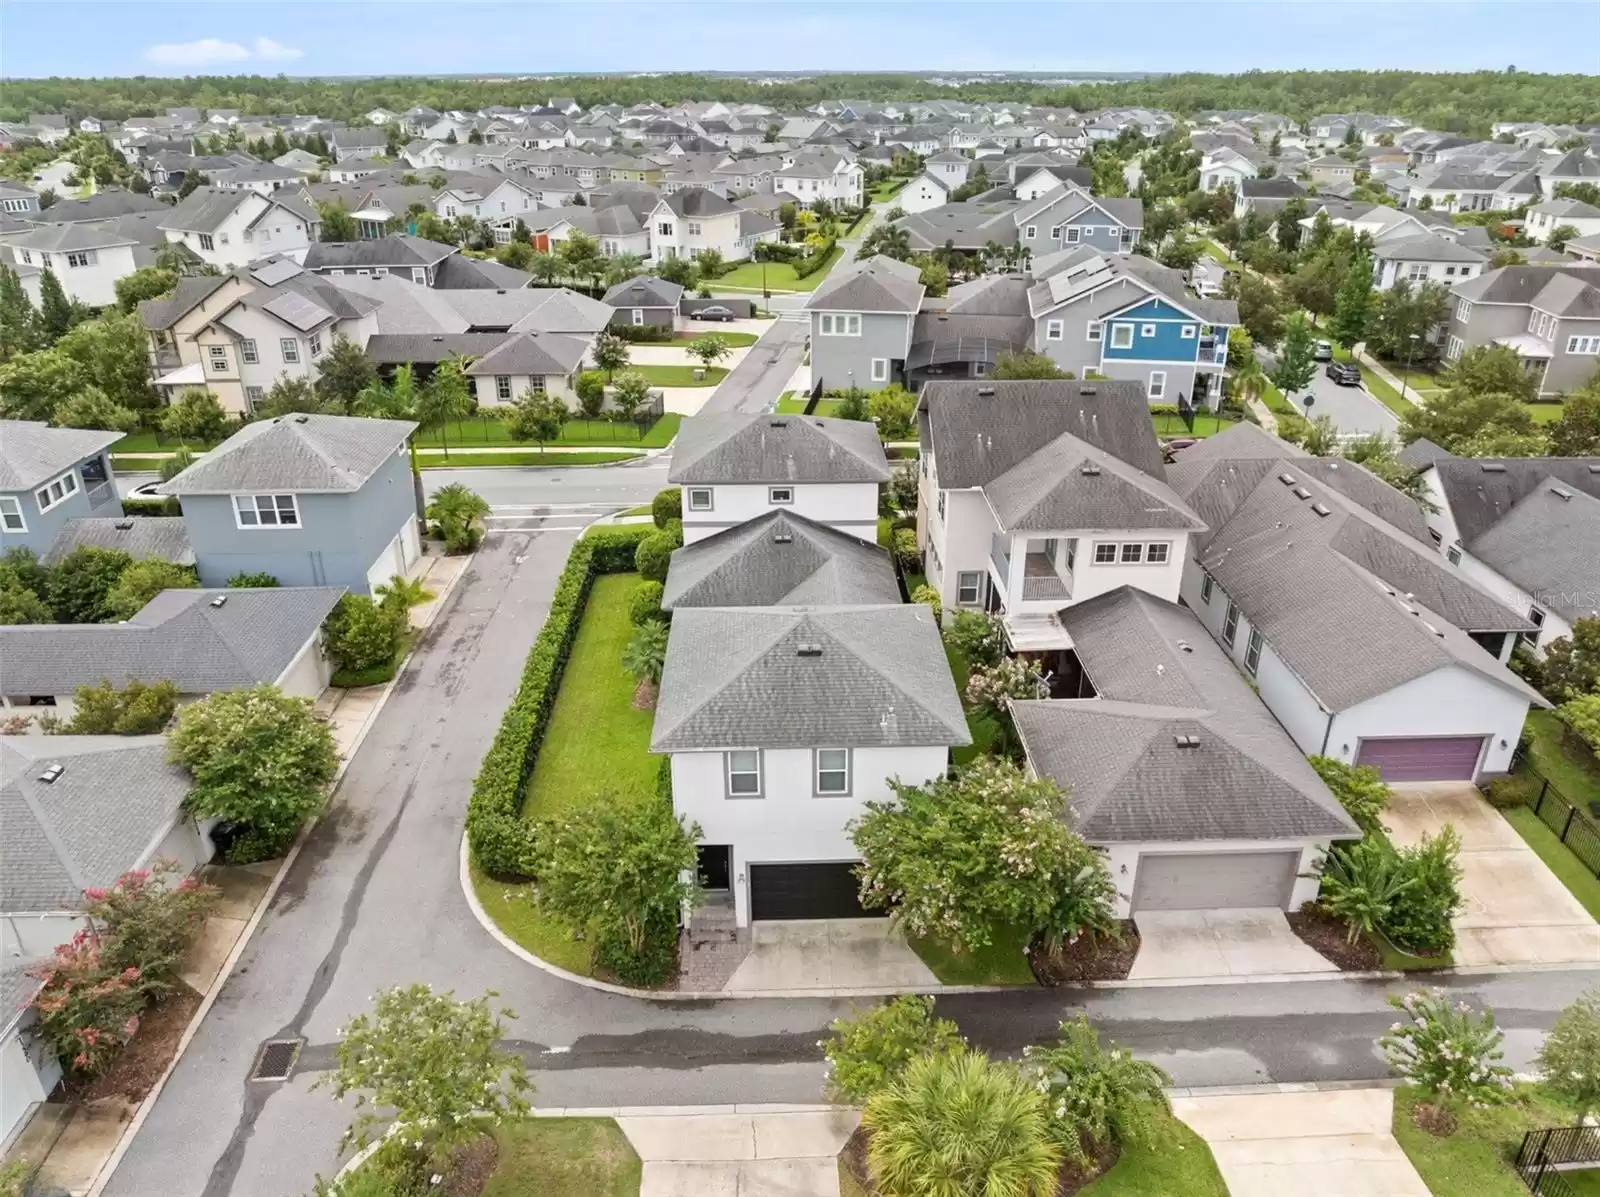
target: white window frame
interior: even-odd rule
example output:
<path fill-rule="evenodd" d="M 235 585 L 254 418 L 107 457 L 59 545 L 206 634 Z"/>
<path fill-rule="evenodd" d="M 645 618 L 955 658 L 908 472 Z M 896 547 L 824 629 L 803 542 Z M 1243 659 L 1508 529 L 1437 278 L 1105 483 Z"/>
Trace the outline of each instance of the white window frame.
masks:
<path fill-rule="evenodd" d="M 1115 542 L 1097 542 L 1094 546 L 1092 561 L 1093 565 L 1113 565 L 1118 563 L 1119 553 L 1119 545 Z"/>
<path fill-rule="evenodd" d="M 26 534 L 28 529 L 24 511 L 19 499 L 10 495 L 2 495 L 0 499 L 0 531 L 7 533 Z"/>
<path fill-rule="evenodd" d="M 494 376 L 494 383 L 497 400 L 509 402 L 512 398 L 512 384 L 509 376 Z"/>
<path fill-rule="evenodd" d="M 1229 600 L 1221 633 L 1221 639 L 1227 647 L 1232 648 L 1235 644 L 1240 613 L 1236 604 Z"/>
<path fill-rule="evenodd" d="M 631 310 L 631 323 L 635 326 L 642 326 L 645 322 L 645 314 L 643 309 L 636 308 Z"/>
<path fill-rule="evenodd" d="M 259 364 L 258 346 L 254 339 L 242 339 L 239 343 L 240 361 L 245 364 Z"/>
<path fill-rule="evenodd" d="M 689 487 L 686 492 L 686 510 L 696 512 L 708 512 L 714 510 L 714 493 L 711 487 Z M 697 501 L 697 496 L 704 496 L 704 503 Z"/>
<path fill-rule="evenodd" d="M 1462 555 L 1462 549 L 1459 543 L 1450 546 L 1446 551 L 1447 561 L 1453 565 L 1459 565 Z"/>
<path fill-rule="evenodd" d="M 740 750 L 729 750 L 724 753 L 724 766 L 725 796 L 729 799 L 760 799 L 764 797 L 763 756 L 761 749 L 744 749 Z M 735 776 L 742 777 L 755 776 L 755 789 L 735 791 L 734 780 Z M 735 769 L 735 757 L 754 756 L 754 769 L 746 768 Z"/>
<path fill-rule="evenodd" d="M 1182 339 L 1194 339 L 1196 336 L 1196 326 L 1191 324 L 1186 324 L 1181 327 L 1180 335 Z"/>
<path fill-rule="evenodd" d="M 229 368 L 226 346 L 220 345 L 207 345 L 209 367 L 213 373 L 226 372 Z"/>
<path fill-rule="evenodd" d="M 1154 338 L 1157 334 L 1157 326 L 1153 323 L 1142 323 L 1139 331 L 1139 335 L 1144 338 Z"/>
<path fill-rule="evenodd" d="M 304 527 L 300 514 L 297 496 L 292 493 L 232 494 L 231 499 L 237 529 L 243 530 L 298 530 Z M 274 513 L 275 520 L 271 523 L 261 522 L 262 499 L 269 500 L 267 509 Z M 289 509 L 294 517 L 292 522 L 283 522 L 283 499 L 289 499 Z M 255 517 L 255 522 L 246 522 L 242 517 L 247 511 Z"/>
<path fill-rule="evenodd" d="M 1080 244 L 1085 230 L 1078 226 L 1067 226 L 1065 229 L 1065 243 L 1070 245 L 1075 244 Z"/>
<path fill-rule="evenodd" d="M 1110 345 L 1111 349 L 1132 349 L 1134 341 L 1134 324 L 1125 322 L 1113 322 Z"/>
<path fill-rule="evenodd" d="M 982 601 L 982 589 L 983 571 L 958 571 L 956 578 L 956 602 L 958 606 L 978 606 Z M 970 589 L 971 597 L 964 597 Z M 970 586 L 966 579 L 971 579 Z"/>
<path fill-rule="evenodd" d="M 872 358 L 870 367 L 871 381 L 876 382 L 887 382 L 889 377 L 889 361 L 885 358 Z"/>
<path fill-rule="evenodd" d="M 1257 675 L 1264 640 L 1259 629 L 1252 627 L 1247 643 L 1243 664 L 1246 673 L 1253 678 Z"/>
<path fill-rule="evenodd" d="M 419 267 L 413 267 L 411 270 L 411 281 L 416 285 L 427 285 L 427 272 L 425 268 Z"/>
<path fill-rule="evenodd" d="M 1060 319 L 1052 319 L 1046 321 L 1045 339 L 1049 341 L 1061 341 L 1064 336 L 1064 321 Z"/>
<path fill-rule="evenodd" d="M 322 342 L 321 331 L 310 333 L 308 340 L 308 345 L 310 357 L 314 359 L 320 355 L 322 351 Z"/>
<path fill-rule="evenodd" d="M 1061 241 L 1063 233 L 1063 225 L 1058 224 L 1050 228 L 1049 235 L 1050 241 Z"/>
<path fill-rule="evenodd" d="M 1144 560 L 1146 564 L 1155 565 L 1165 565 L 1171 560 L 1171 542 L 1146 542 Z"/>
<path fill-rule="evenodd" d="M 1167 379 L 1167 371 L 1151 371 L 1147 392 L 1149 400 L 1164 399 Z"/>
<path fill-rule="evenodd" d="M 1470 320 L 1472 305 L 1471 301 L 1463 298 L 1458 301 L 1456 312 L 1456 318 L 1461 321 L 1466 322 Z"/>
<path fill-rule="evenodd" d="M 1029 224 L 1025 226 L 1024 235 L 1025 239 L 1031 240 L 1037 238 L 1037 226 L 1033 224 Z"/>
<path fill-rule="evenodd" d="M 97 259 L 95 251 L 90 250 L 84 251 L 70 251 L 65 255 L 68 268 L 79 268 L 94 265 Z"/>
<path fill-rule="evenodd" d="M 264 398 L 264 388 L 257 386 L 248 386 L 244 388 L 246 401 L 249 410 L 253 413 L 257 404 L 261 402 Z"/>
<path fill-rule="evenodd" d="M 1121 565 L 1134 564 L 1144 564 L 1144 542 L 1125 542 L 1120 545 L 1117 564 Z"/>
<path fill-rule="evenodd" d="M 211 234 L 202 233 L 198 235 L 198 243 L 201 250 L 208 251 L 214 250 L 214 242 Z"/>
<path fill-rule="evenodd" d="M 813 752 L 813 796 L 821 798 L 842 797 L 850 797 L 852 792 L 852 751 L 847 748 L 818 748 Z M 835 754 L 843 753 L 843 768 L 823 768 L 823 753 Z M 842 774 L 842 788 L 825 788 L 823 784 L 823 774 L 834 775 Z"/>
<path fill-rule="evenodd" d="M 768 502 L 772 505 L 792 505 L 795 500 L 795 491 L 793 486 L 769 486 Z"/>
<path fill-rule="evenodd" d="M 1570 354 L 1579 354 L 1586 355 L 1600 353 L 1600 336 L 1579 336 L 1575 335 L 1568 338 L 1566 352 Z"/>
<path fill-rule="evenodd" d="M 280 354 L 284 363 L 289 364 L 297 364 L 301 361 L 298 340 L 294 338 L 280 338 Z"/>
<path fill-rule="evenodd" d="M 1203 573 L 1202 578 L 1202 585 L 1200 595 L 1203 604 L 1208 605 L 1211 603 L 1214 591 L 1214 578 L 1208 573 Z"/>

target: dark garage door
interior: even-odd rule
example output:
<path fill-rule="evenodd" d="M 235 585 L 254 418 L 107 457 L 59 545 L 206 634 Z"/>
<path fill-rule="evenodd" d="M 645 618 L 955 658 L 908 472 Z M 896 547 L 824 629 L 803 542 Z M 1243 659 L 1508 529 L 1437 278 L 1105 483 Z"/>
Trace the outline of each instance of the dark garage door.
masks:
<path fill-rule="evenodd" d="M 808 863 L 804 864 L 755 864 L 750 866 L 751 916 L 754 920 L 811 919 L 875 917 L 887 912 L 862 910 L 858 896 L 858 884 L 853 863 Z"/>
<path fill-rule="evenodd" d="M 1377 767 L 1386 782 L 1450 780 L 1472 780 L 1475 774 L 1483 742 L 1483 737 L 1364 738 L 1360 743 L 1355 764 Z"/>

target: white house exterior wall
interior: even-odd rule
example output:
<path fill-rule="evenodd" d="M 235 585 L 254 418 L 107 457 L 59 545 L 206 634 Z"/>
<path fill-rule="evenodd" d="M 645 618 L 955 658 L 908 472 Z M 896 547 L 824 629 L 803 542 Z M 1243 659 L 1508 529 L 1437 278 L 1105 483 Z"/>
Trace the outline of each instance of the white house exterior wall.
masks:
<path fill-rule="evenodd" d="M 943 746 L 891 748 L 858 748 L 851 751 L 851 794 L 846 797 L 814 797 L 812 748 L 762 750 L 762 798 L 727 798 L 722 751 L 674 753 L 670 757 L 675 812 L 702 827 L 702 844 L 731 846 L 730 875 L 740 927 L 750 922 L 749 864 L 855 861 L 861 858 L 844 826 L 863 812 L 865 801 L 890 799 L 889 778 L 917 785 L 946 772 L 949 750 Z"/>
<path fill-rule="evenodd" d="M 1317 898 L 1320 885 L 1319 863 L 1327 850 L 1330 841 L 1239 840 L 1235 841 L 1189 841 L 1166 843 L 1120 843 L 1097 846 L 1104 852 L 1117 891 L 1116 916 L 1124 919 L 1130 916 L 1140 857 L 1144 855 L 1213 855 L 1233 852 L 1255 854 L 1295 850 L 1301 853 L 1287 909 L 1292 911 Z"/>
<path fill-rule="evenodd" d="M 878 483 L 811 483 L 774 483 L 793 491 L 793 503 L 773 505 L 769 500 L 769 484 L 712 485 L 712 508 L 708 511 L 691 510 L 688 491 L 703 488 L 685 483 L 683 510 L 685 544 L 691 544 L 726 528 L 760 516 L 777 506 L 868 541 L 875 541 L 878 503 Z"/>
<path fill-rule="evenodd" d="M 116 303 L 115 282 L 134 273 L 137 268 L 131 245 L 119 245 L 87 251 L 94 255 L 94 261 L 88 265 L 71 266 L 65 253 L 9 248 L 12 265 L 20 263 L 53 271 L 68 299 L 95 307 L 104 307 Z M 30 274 L 22 279 L 23 288 L 36 307 L 40 304 L 40 284 L 43 274 Z"/>
<path fill-rule="evenodd" d="M 279 678 L 276 683 L 283 692 L 291 696 L 315 699 L 326 689 L 331 679 L 331 665 L 324 651 L 321 631 L 302 648 L 300 653 Z M 388 582 L 387 576 L 380 581 Z"/>
<path fill-rule="evenodd" d="M 533 380 L 531 376 L 505 376 L 477 375 L 474 380 L 476 396 L 480 407 L 503 407 L 515 402 L 530 388 Z M 557 375 L 542 376 L 546 392 L 567 402 L 570 408 L 577 400 L 569 376 Z M 499 399 L 496 385 L 496 377 L 509 377 L 511 384 L 511 400 Z"/>
<path fill-rule="evenodd" d="M 897 194 L 891 202 L 908 213 L 917 213 L 941 206 L 948 202 L 948 191 L 925 175 L 912 181 Z"/>
<path fill-rule="evenodd" d="M 1337 714 L 1326 755 L 1348 762 L 1353 761 L 1362 737 L 1486 735 L 1490 739 L 1478 766 L 1478 775 L 1507 773 L 1528 710 L 1529 700 L 1509 689 L 1497 685 L 1462 667 L 1450 665 Z"/>
<path fill-rule="evenodd" d="M 61 1078 L 61 1066 L 43 1039 L 30 1031 L 37 1019 L 36 1013 L 30 1010 L 21 1016 L 17 1025 L 0 1044 L 0 1142 L 6 1141 L 33 1105 L 44 1102 Z M 13 1012 L 8 1010 L 5 1016 L 8 1021 Z"/>

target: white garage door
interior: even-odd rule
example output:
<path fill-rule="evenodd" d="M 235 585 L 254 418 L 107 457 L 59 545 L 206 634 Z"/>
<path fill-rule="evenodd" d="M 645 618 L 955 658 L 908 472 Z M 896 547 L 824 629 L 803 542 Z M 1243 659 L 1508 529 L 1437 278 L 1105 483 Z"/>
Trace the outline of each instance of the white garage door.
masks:
<path fill-rule="evenodd" d="M 369 591 L 373 590 L 379 585 L 387 584 L 396 574 L 404 573 L 402 551 L 402 534 L 397 534 L 369 568 L 367 572 L 367 582 Z"/>
<path fill-rule="evenodd" d="M 1132 904 L 1133 911 L 1286 907 L 1289 901 L 1300 852 L 1140 855 Z"/>

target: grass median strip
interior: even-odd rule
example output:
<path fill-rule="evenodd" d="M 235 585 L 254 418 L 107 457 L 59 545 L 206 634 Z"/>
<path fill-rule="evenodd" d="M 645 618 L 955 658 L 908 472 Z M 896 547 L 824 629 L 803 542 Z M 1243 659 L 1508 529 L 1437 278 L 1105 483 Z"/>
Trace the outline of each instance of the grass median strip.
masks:
<path fill-rule="evenodd" d="M 546 452 L 535 449 L 528 451 L 509 450 L 484 453 L 459 453 L 447 459 L 441 451 L 419 451 L 420 469 L 459 469 L 498 466 L 542 467 L 552 468 L 602 465 L 625 461 L 638 457 L 638 453 L 597 451 L 593 452 Z"/>
<path fill-rule="evenodd" d="M 1416 1126 L 1411 1113 L 1419 1099 L 1416 1089 L 1404 1086 L 1395 1092 L 1393 1135 L 1434 1197 L 1526 1197 L 1528 1190 L 1511 1166 L 1526 1132 L 1544 1127 L 1571 1125 L 1575 1112 L 1571 1106 L 1541 1086 L 1518 1086 L 1506 1104 L 1479 1108 L 1468 1106 L 1458 1111 L 1459 1127 L 1453 1134 L 1442 1138 Z"/>
<path fill-rule="evenodd" d="M 722 367 L 704 367 L 685 365 L 629 365 L 628 370 L 642 375 L 652 386 L 665 387 L 713 387 L 727 376 L 728 370 Z M 696 372 L 700 372 L 704 377 L 695 378 Z"/>

